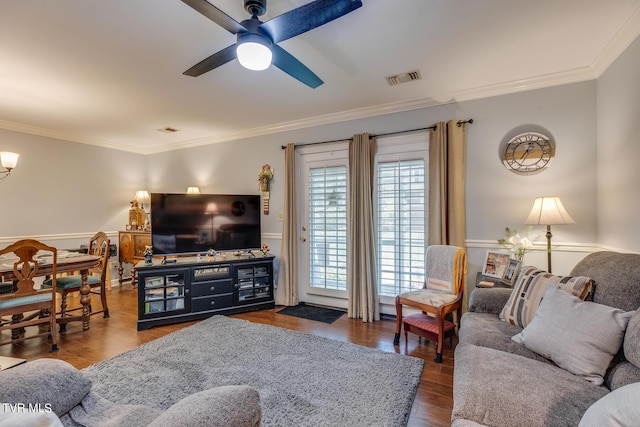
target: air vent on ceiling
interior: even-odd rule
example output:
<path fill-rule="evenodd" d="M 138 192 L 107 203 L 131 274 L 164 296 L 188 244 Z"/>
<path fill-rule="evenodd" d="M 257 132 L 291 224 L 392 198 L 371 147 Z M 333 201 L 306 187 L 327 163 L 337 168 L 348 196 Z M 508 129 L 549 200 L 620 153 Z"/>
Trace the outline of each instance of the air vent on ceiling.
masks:
<path fill-rule="evenodd" d="M 385 77 L 389 85 L 395 85 L 412 81 L 418 80 L 422 79 L 421 78 L 420 72 L 418 70 L 409 72 Z"/>
<path fill-rule="evenodd" d="M 167 133 L 174 133 L 179 131 L 180 130 L 170 127 L 164 127 L 166 128 L 158 129 L 156 129 L 160 132 Z"/>

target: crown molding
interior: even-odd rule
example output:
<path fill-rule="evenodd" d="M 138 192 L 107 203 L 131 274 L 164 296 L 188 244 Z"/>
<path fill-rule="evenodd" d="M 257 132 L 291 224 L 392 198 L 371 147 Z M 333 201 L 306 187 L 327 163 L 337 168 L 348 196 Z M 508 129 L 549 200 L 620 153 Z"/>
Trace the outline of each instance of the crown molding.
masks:
<path fill-rule="evenodd" d="M 145 154 L 150 154 L 237 140 L 331 124 L 426 108 L 458 102 L 509 94 L 543 88 L 591 80 L 597 78 L 590 66 L 582 68 L 507 82 L 447 93 L 440 94 L 436 96 L 407 100 L 333 113 L 267 126 L 254 128 L 241 131 L 175 143 L 149 149 Z"/>
<path fill-rule="evenodd" d="M 0 129 L 2 129 L 40 136 L 66 141 L 79 143 L 123 151 L 133 152 L 140 154 L 147 154 L 141 149 L 130 145 L 114 143 L 109 141 L 89 138 L 74 134 L 62 132 L 50 129 L 43 128 L 4 120 L 0 120 Z"/>

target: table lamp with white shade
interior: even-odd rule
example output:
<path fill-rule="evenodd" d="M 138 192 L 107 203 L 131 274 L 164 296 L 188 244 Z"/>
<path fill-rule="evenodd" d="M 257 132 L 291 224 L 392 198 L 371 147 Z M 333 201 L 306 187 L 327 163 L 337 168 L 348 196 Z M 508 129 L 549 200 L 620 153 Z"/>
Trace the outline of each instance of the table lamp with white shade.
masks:
<path fill-rule="evenodd" d="M 554 196 L 550 197 L 540 197 L 535 199 L 533 207 L 528 217 L 524 223 L 528 225 L 547 225 L 547 230 L 546 234 L 547 242 L 548 273 L 551 273 L 551 240 L 552 236 L 551 229 L 551 225 L 574 224 L 575 222 L 568 213 L 564 207 L 559 197 Z"/>

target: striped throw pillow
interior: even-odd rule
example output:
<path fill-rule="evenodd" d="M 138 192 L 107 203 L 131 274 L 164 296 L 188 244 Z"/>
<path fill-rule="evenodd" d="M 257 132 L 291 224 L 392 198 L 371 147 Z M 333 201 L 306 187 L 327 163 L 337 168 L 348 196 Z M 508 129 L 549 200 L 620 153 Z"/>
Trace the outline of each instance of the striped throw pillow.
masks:
<path fill-rule="evenodd" d="M 514 288 L 507 302 L 499 315 L 500 319 L 507 322 L 522 328 L 526 327 L 533 319 L 548 286 L 553 285 L 583 300 L 589 295 L 593 287 L 593 282 L 589 277 L 579 276 L 574 277 L 562 276 L 557 276 L 532 266 L 525 266 L 521 271 L 514 286 Z"/>

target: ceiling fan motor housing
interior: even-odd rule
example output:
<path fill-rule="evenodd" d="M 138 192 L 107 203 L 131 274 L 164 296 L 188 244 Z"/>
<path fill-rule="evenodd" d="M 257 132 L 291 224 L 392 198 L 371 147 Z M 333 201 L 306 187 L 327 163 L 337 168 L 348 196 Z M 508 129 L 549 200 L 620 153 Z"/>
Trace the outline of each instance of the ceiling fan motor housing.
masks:
<path fill-rule="evenodd" d="M 253 16 L 261 16 L 265 14 L 267 5 L 266 6 L 267 0 L 244 0 L 244 6 L 245 10 Z"/>

